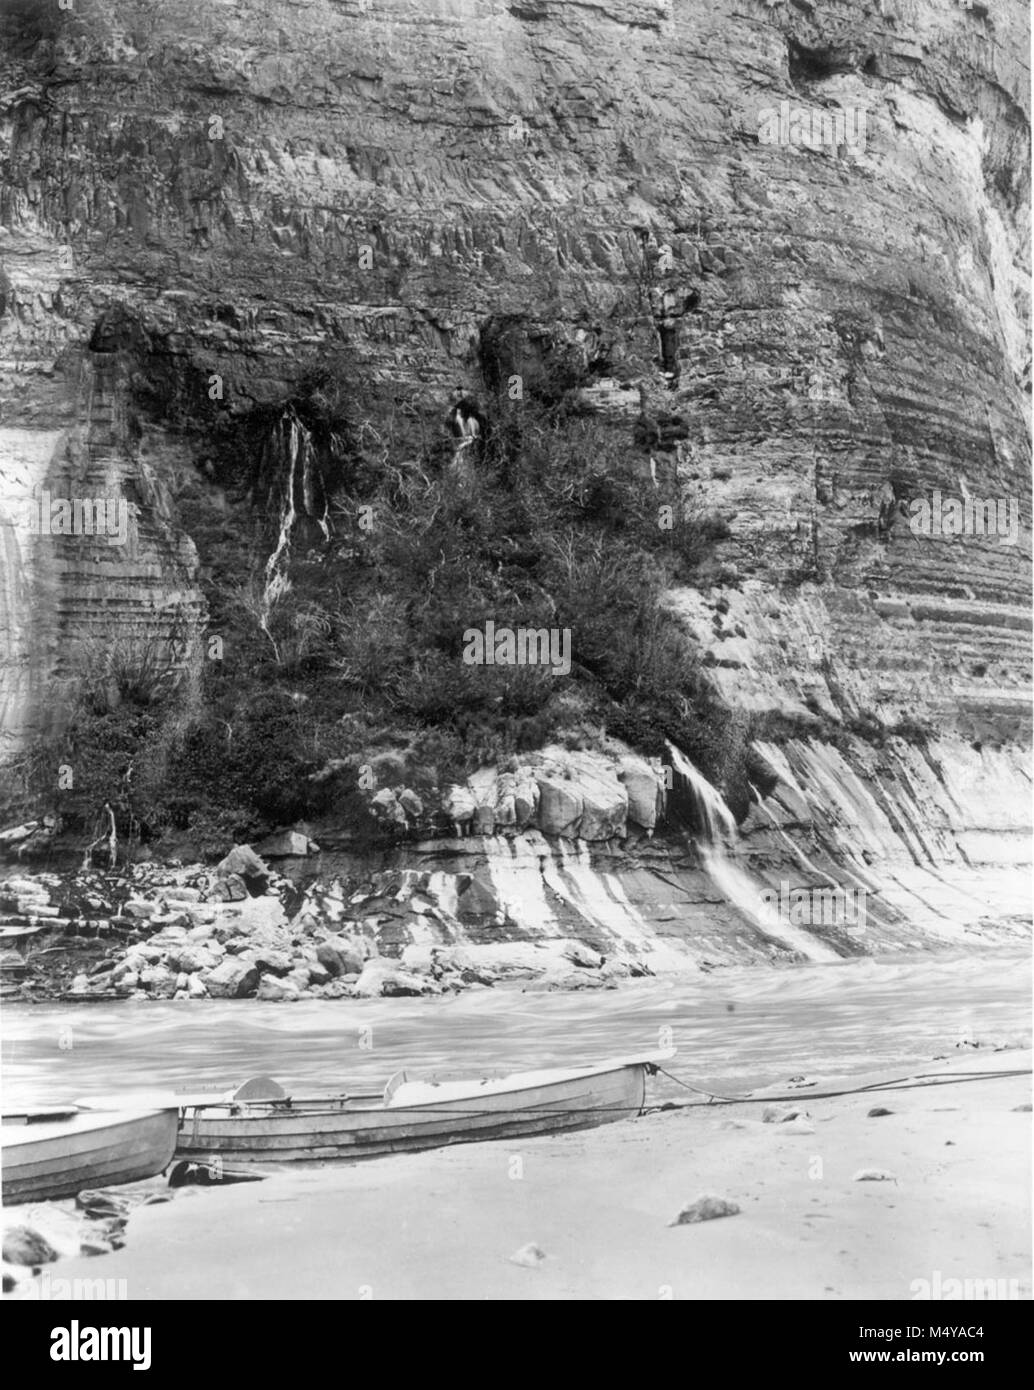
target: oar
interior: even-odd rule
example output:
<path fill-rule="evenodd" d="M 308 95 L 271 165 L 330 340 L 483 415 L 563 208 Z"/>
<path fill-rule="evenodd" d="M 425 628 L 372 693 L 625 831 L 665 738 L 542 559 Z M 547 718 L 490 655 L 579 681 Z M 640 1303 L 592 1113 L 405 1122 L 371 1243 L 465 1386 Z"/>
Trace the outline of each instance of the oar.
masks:
<path fill-rule="evenodd" d="M 80 1112 L 77 1106 L 70 1107 L 58 1107 L 6 1112 L 2 1116 L 2 1124 L 24 1124 L 45 1123 L 73 1118 Z"/>
<path fill-rule="evenodd" d="M 165 1091 L 128 1093 L 117 1095 L 91 1096 L 78 1098 L 76 1104 L 82 1109 L 90 1111 L 159 1110 L 194 1108 L 204 1105 L 228 1105 L 227 1099 L 221 1095 L 214 1095 L 211 1091 L 193 1094 L 182 1094 Z"/>

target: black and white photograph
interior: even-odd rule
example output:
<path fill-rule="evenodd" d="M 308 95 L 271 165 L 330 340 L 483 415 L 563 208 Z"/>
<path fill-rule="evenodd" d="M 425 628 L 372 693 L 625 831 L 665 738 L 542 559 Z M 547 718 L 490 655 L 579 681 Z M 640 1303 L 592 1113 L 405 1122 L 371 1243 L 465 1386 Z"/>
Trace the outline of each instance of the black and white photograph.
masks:
<path fill-rule="evenodd" d="M 8 1345 L 31 1344 L 39 1365 L 175 1372 L 179 1360 L 248 1378 L 321 1320 L 317 1302 L 681 1302 L 710 1304 L 699 1337 L 743 1340 L 742 1367 L 825 1335 L 830 1373 L 879 1362 L 1005 1366 L 992 1326 L 1015 1326 L 1032 1295 L 1030 11 L 1026 0 L 0 0 L 0 1175 Z M 187 1332 L 195 1315 L 162 1304 L 213 1304 L 214 1361 Z M 823 1303 L 815 1334 L 777 1308 Z M 236 1317 L 247 1361 L 231 1362 L 223 1335 Z"/>

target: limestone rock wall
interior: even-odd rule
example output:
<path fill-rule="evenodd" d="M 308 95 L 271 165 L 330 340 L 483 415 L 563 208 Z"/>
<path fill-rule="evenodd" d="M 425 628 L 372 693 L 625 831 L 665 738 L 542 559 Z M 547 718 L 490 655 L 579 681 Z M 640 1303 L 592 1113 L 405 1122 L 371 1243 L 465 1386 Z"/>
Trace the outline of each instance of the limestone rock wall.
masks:
<path fill-rule="evenodd" d="M 1027 8 L 1018 0 L 971 8 L 949 0 L 832 0 L 817 7 L 772 0 L 585 0 L 77 0 L 72 10 L 11 0 L 0 15 L 0 533 L 3 557 L 1 714 L 10 746 L 46 722 L 40 696 L 73 675 L 83 634 L 160 642 L 200 617 L 191 543 L 177 519 L 176 495 L 199 450 L 206 383 L 220 376 L 228 412 L 283 398 L 307 369 L 347 339 L 367 370 L 436 411 L 456 381 L 482 387 L 481 331 L 489 318 L 514 315 L 528 343 L 561 345 L 597 363 L 596 406 L 631 419 L 638 393 L 686 421 L 670 461 L 690 509 L 716 511 L 729 525 L 712 589 L 672 594 L 731 704 L 796 714 L 927 721 L 954 747 L 941 766 L 961 766 L 977 744 L 1018 747 L 1029 737 L 1029 461 Z M 12 504 L 39 487 L 115 490 L 131 504 L 134 541 L 121 553 L 88 537 L 30 544 L 10 523 Z M 932 492 L 1016 500 L 1017 536 L 916 537 L 899 506 Z M 784 109 L 864 114 L 864 138 L 810 147 L 758 135 Z M 1012 752 L 1008 786 L 1015 791 L 1024 753 Z M 1030 819 L 1013 806 L 1010 835 Z"/>
<path fill-rule="evenodd" d="M 435 406 L 457 378 L 479 384 L 478 334 L 489 317 L 509 314 L 643 382 L 689 423 L 678 464 L 687 493 L 729 519 L 725 574 L 755 581 L 787 602 L 849 678 L 846 698 L 897 707 L 922 699 L 939 718 L 971 723 L 989 711 L 999 732 L 1023 726 L 1030 519 L 1023 390 L 1029 382 L 1025 254 L 1028 220 L 1025 7 L 1017 0 L 984 10 L 946 0 L 701 6 L 672 0 L 515 4 L 494 0 L 203 0 L 79 0 L 70 11 L 12 0 L 0 21 L 0 265 L 0 406 L 3 428 L 94 432 L 141 369 L 169 405 L 154 442 L 155 470 L 174 476 L 194 425 L 190 404 L 214 372 L 225 379 L 227 409 L 279 398 L 328 347 L 351 338 L 368 368 Z M 877 528 L 882 489 L 901 497 L 930 490 L 1018 498 L 1023 522 L 1017 545 L 967 536 L 950 543 Z M 839 108 L 864 116 L 864 139 L 833 147 L 758 141 L 765 120 L 784 103 L 794 112 Z M 83 359 L 113 303 L 128 313 L 136 336 L 120 386 L 103 361 L 91 365 L 95 391 L 81 389 Z M 752 658 L 763 668 L 783 659 L 766 631 L 754 631 Z M 4 476 L 25 466 L 19 436 L 4 439 Z M 124 439 L 111 482 L 139 471 Z M 55 565 L 58 589 L 82 584 L 80 567 Z M 177 570 L 179 544 L 171 517 L 162 540 Z M 67 595 L 55 603 L 75 623 L 83 606 Z M 120 574 L 111 574 L 109 605 L 118 611 Z M 810 667 L 809 652 L 794 650 L 788 664 Z M 139 622 L 140 604 L 130 598 L 125 624 Z M 716 652 L 722 671 L 741 655 Z"/>

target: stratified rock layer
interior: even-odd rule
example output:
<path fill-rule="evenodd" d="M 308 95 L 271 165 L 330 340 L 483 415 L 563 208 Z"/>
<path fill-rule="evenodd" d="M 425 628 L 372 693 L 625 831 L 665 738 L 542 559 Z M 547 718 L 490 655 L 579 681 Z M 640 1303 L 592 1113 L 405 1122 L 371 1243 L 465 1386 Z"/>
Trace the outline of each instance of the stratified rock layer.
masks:
<path fill-rule="evenodd" d="M 916 865 L 947 853 L 946 873 L 968 873 L 971 854 L 915 829 L 987 744 L 999 749 L 1002 826 L 988 822 L 989 793 L 955 803 L 955 846 L 977 840 L 988 866 L 1009 855 L 1030 814 L 1018 796 L 1028 723 L 1030 509 L 1026 434 L 1028 158 L 1026 7 L 1016 0 L 984 8 L 927 0 L 831 3 L 511 0 L 233 0 L 78 0 L 71 11 L 13 0 L 0 16 L 0 641 L 0 716 L 9 751 L 44 726 L 98 639 L 141 644 L 191 637 L 201 613 L 193 547 L 176 511 L 220 391 L 224 411 L 281 400 L 333 346 L 349 338 L 365 369 L 406 389 L 418 407 L 437 411 L 456 380 L 481 385 L 480 334 L 488 319 L 514 315 L 530 357 L 562 347 L 597 365 L 586 399 L 629 426 L 630 469 L 648 466 L 631 442 L 639 402 L 683 420 L 659 466 L 673 469 L 689 509 L 714 511 L 729 524 L 712 589 L 671 594 L 731 705 L 794 715 L 929 724 L 942 739 L 936 760 L 899 751 L 879 811 Z M 130 539 L 31 536 L 20 520 L 24 502 L 45 487 L 55 496 L 117 494 L 130 504 Z M 621 809 L 542 778 L 536 808 L 505 788 L 494 809 L 510 827 L 536 816 L 558 837 L 617 830 Z M 933 536 L 914 533 L 900 508 L 931 493 L 1017 503 L 1016 534 Z M 757 138 L 786 112 L 848 111 L 854 139 L 814 147 Z M 813 807 L 822 787 L 802 743 L 772 756 Z M 850 859 L 872 829 L 860 795 L 835 852 Z M 872 751 L 850 742 L 840 779 L 873 783 Z M 925 762 L 918 802 L 908 760 Z"/>

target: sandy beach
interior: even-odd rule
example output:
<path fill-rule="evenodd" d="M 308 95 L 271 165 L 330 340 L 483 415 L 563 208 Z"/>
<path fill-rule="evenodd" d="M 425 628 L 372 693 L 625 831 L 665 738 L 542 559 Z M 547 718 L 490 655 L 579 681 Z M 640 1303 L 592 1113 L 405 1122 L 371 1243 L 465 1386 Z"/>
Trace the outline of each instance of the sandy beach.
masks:
<path fill-rule="evenodd" d="M 51 1272 L 67 1279 L 125 1279 L 128 1299 L 882 1299 L 952 1296 L 951 1280 L 997 1280 L 995 1297 L 1031 1298 L 1031 1086 L 1029 1073 L 899 1091 L 797 1099 L 807 1120 L 764 1124 L 760 1102 L 659 1111 L 628 1122 L 568 1136 L 474 1145 L 343 1166 L 286 1170 L 262 1182 L 215 1189 L 182 1188 L 172 1201 L 133 1212 L 124 1249 L 102 1258 L 61 1261 Z M 922 1067 L 949 1075 L 1004 1070 L 1030 1073 L 1030 1051 L 1005 1051 Z M 699 1224 L 672 1225 L 682 1207 L 704 1193 L 738 1204 L 740 1214 Z M 511 1258 L 531 1243 L 546 1257 L 527 1266 Z M 883 1180 L 855 1180 L 861 1170 L 879 1170 Z M 836 1089 L 832 1077 L 814 1089 Z M 870 1118 L 876 1105 L 892 1113 Z"/>

